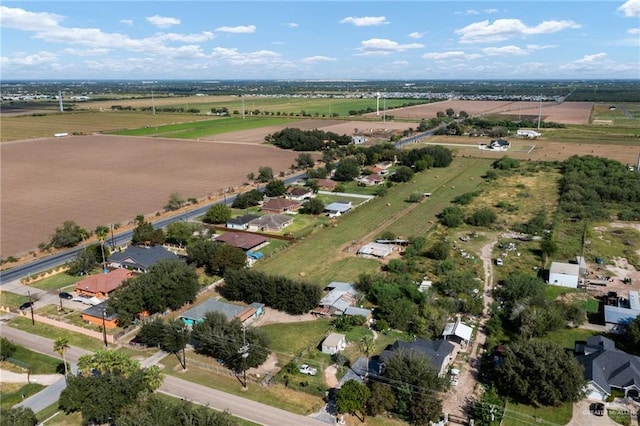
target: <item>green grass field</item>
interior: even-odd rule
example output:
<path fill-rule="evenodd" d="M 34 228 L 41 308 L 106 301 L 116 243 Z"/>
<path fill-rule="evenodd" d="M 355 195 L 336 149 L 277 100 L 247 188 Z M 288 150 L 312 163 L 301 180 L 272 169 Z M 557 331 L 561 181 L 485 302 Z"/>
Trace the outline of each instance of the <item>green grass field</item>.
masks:
<path fill-rule="evenodd" d="M 277 353 L 281 353 L 286 356 L 296 356 L 306 349 L 313 348 L 318 345 L 323 337 L 331 328 L 331 321 L 327 319 L 301 322 L 265 325 L 260 327 L 267 335 L 271 342 L 270 348 Z"/>
<path fill-rule="evenodd" d="M 20 367 L 27 368 L 31 371 L 31 374 L 53 374 L 60 373 L 64 368 L 61 359 L 58 359 L 36 352 L 30 350 L 21 346 L 16 346 L 16 351 L 11 356 L 9 362 L 16 360 L 16 364 Z"/>
<path fill-rule="evenodd" d="M 564 425 L 570 421 L 573 413 L 573 405 L 570 403 L 564 403 L 558 407 L 547 407 L 543 406 L 537 407 L 510 402 L 506 407 L 502 425 L 507 426 L 516 426 L 542 424 Z"/>
<path fill-rule="evenodd" d="M 28 301 L 28 297 L 14 293 L 6 291 L 2 291 L 0 294 L 0 306 L 10 307 L 11 308 L 16 309 L 23 303 Z"/>
<path fill-rule="evenodd" d="M 57 274 L 30 284 L 30 286 L 43 290 L 48 291 L 59 290 L 73 290 L 73 286 L 79 281 L 87 277 L 84 276 L 74 276 L 63 272 L 58 274 Z"/>
<path fill-rule="evenodd" d="M 80 334 L 74 333 L 70 331 L 61 329 L 48 325 L 36 322 L 35 325 L 32 325 L 31 319 L 27 317 L 17 317 L 10 320 L 9 325 L 12 327 L 31 333 L 54 340 L 61 337 L 67 338 L 70 346 L 76 346 L 87 350 L 94 351 L 104 348 L 104 343 L 100 340 L 96 339 Z"/>
<path fill-rule="evenodd" d="M 22 400 L 31 396 L 37 393 L 41 390 L 45 388 L 45 386 L 34 383 L 28 384 L 6 383 L 0 383 L 0 393 L 2 396 L 0 403 L 1 406 L 5 408 L 10 408 L 14 405 L 21 402 Z"/>

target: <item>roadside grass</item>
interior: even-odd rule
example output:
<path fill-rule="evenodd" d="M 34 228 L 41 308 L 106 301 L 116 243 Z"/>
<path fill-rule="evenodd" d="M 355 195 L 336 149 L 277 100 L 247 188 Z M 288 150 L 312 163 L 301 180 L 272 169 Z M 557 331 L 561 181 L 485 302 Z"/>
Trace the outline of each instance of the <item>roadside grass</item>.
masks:
<path fill-rule="evenodd" d="M 275 257 L 256 264 L 255 268 L 264 272 L 284 275 L 292 278 L 302 276 L 313 282 L 325 284 L 332 280 L 344 281 L 356 278 L 362 272 L 379 270 L 380 263 L 372 259 L 356 258 L 354 249 L 367 242 L 363 239 L 373 232 L 372 238 L 386 229 L 393 229 L 400 226 L 405 217 L 400 217 L 404 210 L 416 205 L 404 202 L 409 195 L 417 190 L 424 191 L 434 187 L 433 179 L 438 179 L 438 184 L 445 186 L 454 178 L 464 179 L 462 176 L 466 170 L 479 171 L 473 165 L 484 162 L 478 159 L 456 158 L 450 167 L 441 169 L 433 169 L 417 174 L 412 182 L 397 185 L 385 197 L 373 199 L 336 220 L 333 225 L 315 232 L 293 246 L 296 250 L 288 250 Z M 451 201 L 447 194 L 432 207 L 434 212 L 439 212 Z M 348 250 L 346 254 L 341 250 Z"/>
<path fill-rule="evenodd" d="M 0 383 L 0 393 L 2 396 L 0 404 L 3 408 L 10 408 L 14 405 L 19 403 L 23 400 L 37 393 L 46 387 L 42 385 L 33 383 L 29 384 L 15 383 Z"/>
<path fill-rule="evenodd" d="M 59 311 L 59 305 L 47 305 L 36 310 L 36 313 L 53 319 L 67 323 L 90 330 L 100 332 L 102 331 L 101 327 L 92 324 L 84 321 L 82 318 L 82 311 L 78 311 L 64 307 L 65 300 L 62 301 L 63 307 L 63 311 Z M 116 334 L 123 330 L 119 327 L 114 328 L 109 328 L 106 330 L 107 334 Z"/>
<path fill-rule="evenodd" d="M 48 291 L 63 289 L 74 286 L 78 282 L 87 277 L 88 276 L 84 276 L 70 275 L 65 272 L 59 273 L 33 283 L 28 286 L 33 287 L 43 290 Z"/>
<path fill-rule="evenodd" d="M 229 117 L 225 118 L 210 118 L 204 121 L 166 125 L 110 132 L 110 134 L 129 136 L 149 136 L 169 138 L 194 139 L 219 134 L 283 124 L 291 121 L 287 118 L 266 118 L 250 117 L 243 119 L 240 117 Z"/>
<path fill-rule="evenodd" d="M 189 357 L 195 354 L 187 353 L 187 364 L 188 368 L 186 372 L 179 367 L 177 358 L 173 356 L 166 357 L 160 362 L 165 366 L 164 373 L 205 386 L 279 408 L 298 414 L 307 415 L 320 409 L 324 403 L 322 398 L 306 393 L 291 390 L 282 385 L 275 384 L 267 387 L 249 381 L 247 390 L 243 390 L 239 381 L 234 377 L 218 374 L 189 364 Z"/>
<path fill-rule="evenodd" d="M 53 137 L 54 133 L 64 131 L 70 134 L 91 134 L 95 132 L 114 131 L 118 129 L 141 128 L 148 126 L 159 126 L 165 124 L 209 120 L 210 117 L 188 114 L 166 113 L 160 113 L 153 115 L 149 112 L 121 111 L 100 112 L 96 111 L 85 111 L 81 112 L 51 112 L 44 115 L 7 116 L 2 118 L 2 141 L 20 140 L 47 137 Z"/>
<path fill-rule="evenodd" d="M 25 296 L 18 294 L 6 291 L 2 291 L 0 294 L 0 306 L 3 306 L 11 308 L 16 309 L 21 305 L 29 300 L 27 296 Z"/>
<path fill-rule="evenodd" d="M 547 422 L 552 424 L 561 425 L 568 423 L 571 419 L 573 411 L 573 404 L 568 402 L 564 403 L 557 407 L 550 407 L 542 406 L 536 407 L 513 402 L 509 402 L 506 408 L 503 423 L 504 426 L 520 426 L 524 424 L 534 424 Z"/>
<path fill-rule="evenodd" d="M 96 339 L 80 334 L 58 328 L 45 324 L 37 322 L 33 326 L 29 317 L 17 317 L 10 320 L 8 324 L 12 327 L 53 340 L 63 337 L 68 339 L 70 346 L 76 346 L 87 350 L 94 351 L 104 348 L 104 343 L 100 340 Z"/>
<path fill-rule="evenodd" d="M 594 144 L 599 145 L 637 145 L 640 132 L 640 122 L 637 120 L 628 122 L 627 125 L 618 126 L 616 119 L 616 126 L 610 126 L 585 125 L 579 126 L 569 125 L 564 128 L 544 129 L 544 140 L 548 140 L 556 142 L 565 143 Z"/>
<path fill-rule="evenodd" d="M 596 331 L 578 328 L 565 328 L 560 330 L 549 332 L 544 338 L 544 340 L 553 342 L 566 349 L 575 350 L 575 341 L 582 341 L 592 336 L 599 335 L 600 333 Z"/>
<path fill-rule="evenodd" d="M 64 371 L 64 367 L 61 358 L 57 359 L 37 352 L 32 351 L 22 346 L 16 345 L 16 351 L 6 361 L 13 364 L 13 360 L 18 361 L 14 364 L 24 369 L 28 369 L 31 374 L 57 374 Z"/>
<path fill-rule="evenodd" d="M 343 193 L 351 193 L 365 195 L 375 195 L 379 188 L 384 187 L 385 184 L 369 186 L 363 186 L 359 185 L 355 180 L 350 182 L 340 182 L 344 189 Z"/>
<path fill-rule="evenodd" d="M 82 424 L 82 416 L 80 412 L 65 414 L 59 407 L 58 401 L 45 408 L 36 414 L 39 424 L 45 424 L 48 426 L 76 426 Z"/>
<path fill-rule="evenodd" d="M 636 253 L 640 247 L 640 232 L 630 227 L 620 228 L 610 228 L 605 224 L 600 224 L 589 228 L 588 233 L 588 243 L 585 248 L 585 256 L 588 261 L 594 262 L 596 257 L 603 258 L 607 264 L 613 264 L 613 259 L 619 257 L 623 257 L 638 270 L 640 270 L 640 256 Z"/>

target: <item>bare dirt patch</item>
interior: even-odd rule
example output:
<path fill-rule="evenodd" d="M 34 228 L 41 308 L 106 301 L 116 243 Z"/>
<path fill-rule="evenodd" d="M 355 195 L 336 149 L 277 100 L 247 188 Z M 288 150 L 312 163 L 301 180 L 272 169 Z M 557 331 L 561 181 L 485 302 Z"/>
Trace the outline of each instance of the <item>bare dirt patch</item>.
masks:
<path fill-rule="evenodd" d="M 271 166 L 276 174 L 289 169 L 297 154 L 266 145 L 224 144 L 208 141 L 177 140 L 152 138 L 94 135 L 62 138 L 49 138 L 0 144 L 2 210 L 0 214 L 1 256 L 18 255 L 48 240 L 56 227 L 66 220 L 74 220 L 81 226 L 90 229 L 110 223 L 126 223 L 138 214 L 152 214 L 163 209 L 171 192 L 178 192 L 185 198 L 191 197 L 204 199 L 217 196 L 221 190 L 240 187 L 249 172 L 256 172 L 260 166 Z"/>
<path fill-rule="evenodd" d="M 301 322 L 312 321 L 318 318 L 311 314 L 295 315 L 291 315 L 281 311 L 279 311 L 269 307 L 264 307 L 264 314 L 253 322 L 251 326 L 262 326 L 270 324 L 279 323 L 288 323 Z"/>

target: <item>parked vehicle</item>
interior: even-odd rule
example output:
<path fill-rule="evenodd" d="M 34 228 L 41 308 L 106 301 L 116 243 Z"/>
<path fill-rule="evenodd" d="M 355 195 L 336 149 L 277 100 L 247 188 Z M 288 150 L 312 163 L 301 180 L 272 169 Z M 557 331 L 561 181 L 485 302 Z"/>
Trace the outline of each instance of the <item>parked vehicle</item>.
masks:
<path fill-rule="evenodd" d="M 28 302 L 23 303 L 19 308 L 20 310 L 24 310 L 29 308 L 33 306 L 33 302 L 28 301 Z"/>
<path fill-rule="evenodd" d="M 300 373 L 309 375 L 314 376 L 317 374 L 317 369 L 306 364 L 303 364 L 299 366 L 299 371 Z"/>
<path fill-rule="evenodd" d="M 497 258 L 495 262 L 496 265 L 499 266 L 503 266 L 503 260 L 501 258 Z"/>
<path fill-rule="evenodd" d="M 69 300 L 73 299 L 74 296 L 71 294 L 67 292 L 60 292 L 59 294 L 59 298 Z"/>
<path fill-rule="evenodd" d="M 597 416 L 603 416 L 605 411 L 605 407 L 603 403 L 594 403 L 590 404 L 590 413 Z"/>

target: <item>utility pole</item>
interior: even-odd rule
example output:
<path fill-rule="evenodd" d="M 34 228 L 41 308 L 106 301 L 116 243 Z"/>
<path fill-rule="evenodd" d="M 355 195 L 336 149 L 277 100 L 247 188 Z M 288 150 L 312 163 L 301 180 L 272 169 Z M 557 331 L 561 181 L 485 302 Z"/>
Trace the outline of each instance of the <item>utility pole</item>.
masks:
<path fill-rule="evenodd" d="M 102 306 L 102 324 L 103 340 L 106 348 L 107 346 L 108 348 L 108 343 L 107 339 L 106 328 L 105 314 L 106 306 Z"/>
<path fill-rule="evenodd" d="M 243 388 L 245 389 L 247 388 L 246 373 L 246 359 L 248 358 L 249 354 L 250 345 L 246 343 L 246 326 L 243 325 L 242 329 L 243 331 L 243 345 L 239 350 L 238 348 L 238 352 L 243 360 Z"/>
<path fill-rule="evenodd" d="M 28 297 L 30 305 L 30 311 L 31 315 L 32 325 L 35 325 L 34 312 L 33 305 L 33 301 L 29 289 L 28 292 Z"/>

